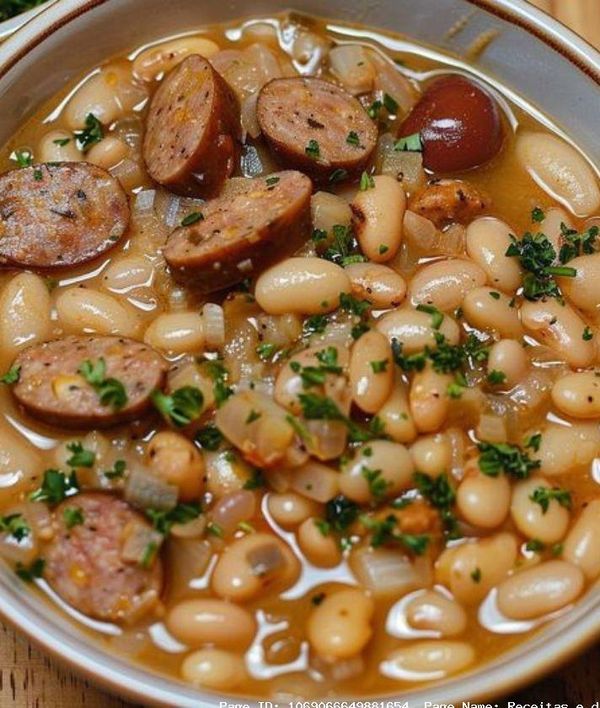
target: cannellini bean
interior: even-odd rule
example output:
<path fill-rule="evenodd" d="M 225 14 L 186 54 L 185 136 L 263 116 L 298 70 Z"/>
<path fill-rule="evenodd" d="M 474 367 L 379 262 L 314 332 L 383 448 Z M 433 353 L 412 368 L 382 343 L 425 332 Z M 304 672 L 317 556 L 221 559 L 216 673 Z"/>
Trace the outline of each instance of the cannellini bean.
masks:
<path fill-rule="evenodd" d="M 14 355 L 20 349 L 49 339 L 52 331 L 51 312 L 51 303 L 48 289 L 44 281 L 40 276 L 29 273 L 19 273 L 10 280 L 0 294 L 0 349 L 4 355 Z"/>
<path fill-rule="evenodd" d="M 183 678 L 194 685 L 206 687 L 212 689 L 230 690 L 235 688 L 245 680 L 246 672 L 243 658 L 237 654 L 219 649 L 205 648 L 188 654 L 181 665 L 181 673 Z"/>
<path fill-rule="evenodd" d="M 255 294 L 258 303 L 263 310 L 270 314 L 283 314 L 289 312 L 308 315 L 331 312 L 339 306 L 340 295 L 351 291 L 350 279 L 341 267 L 328 261 L 316 257 L 300 258 L 288 258 L 263 272 L 257 280 Z"/>
<path fill-rule="evenodd" d="M 510 298 L 497 290 L 486 286 L 471 290 L 465 297 L 462 304 L 463 314 L 468 323 L 477 329 L 507 338 L 520 338 L 524 332 L 519 319 L 519 312 Z"/>
<path fill-rule="evenodd" d="M 117 334 L 131 336 L 135 336 L 139 328 L 139 321 L 135 313 L 127 306 L 111 295 L 90 288 L 74 287 L 61 292 L 56 299 L 56 308 L 60 325 L 70 332 L 93 332 L 101 334 Z"/>
<path fill-rule="evenodd" d="M 584 584 L 584 575 L 579 568 L 567 562 L 560 560 L 551 560 L 524 570 L 503 581 L 498 588 L 497 604 L 501 612 L 510 619 L 523 620 L 534 619 L 558 610 L 573 602 L 582 592 Z"/>
<path fill-rule="evenodd" d="M 298 526 L 308 518 L 318 516 L 321 507 L 318 503 L 299 494 L 290 492 L 286 493 L 270 493 L 267 501 L 268 509 L 274 521 L 285 529 L 290 529 Z"/>
<path fill-rule="evenodd" d="M 461 671 L 470 665 L 475 661 L 476 655 L 472 646 L 464 642 L 444 640 L 429 640 L 415 643 L 403 648 L 396 650 L 389 655 L 383 665 L 383 670 L 385 674 L 393 678 L 399 678 L 405 681 L 421 681 L 425 679 L 439 679 Z"/>
<path fill-rule="evenodd" d="M 381 264 L 373 263 L 357 263 L 346 266 L 345 271 L 350 278 L 353 295 L 358 299 L 366 300 L 378 308 L 390 308 L 397 307 L 404 299 L 407 287 L 404 278 L 389 267 Z"/>
<path fill-rule="evenodd" d="M 375 330 L 370 330 L 361 336 L 354 344 L 351 351 L 349 371 L 349 379 L 354 403 L 363 411 L 369 413 L 375 413 L 382 407 L 392 391 L 394 380 L 394 367 L 390 343 L 384 335 Z"/>
<path fill-rule="evenodd" d="M 459 340 L 459 328 L 455 321 L 450 316 L 445 315 L 439 329 L 435 330 L 432 325 L 432 318 L 430 314 L 408 308 L 404 308 L 387 314 L 377 320 L 376 329 L 385 335 L 391 342 L 395 339 L 402 347 L 402 352 L 408 355 L 422 351 L 427 346 L 434 349 L 437 345 L 435 338 L 436 330 L 441 333 L 449 344 L 456 345 Z"/>
<path fill-rule="evenodd" d="M 505 377 L 502 383 L 503 387 L 509 389 L 525 378 L 529 369 L 530 361 L 522 345 L 517 341 L 513 339 L 503 339 L 494 344 L 490 349 L 487 364 L 488 373 L 495 371 L 501 372 Z"/>
<path fill-rule="evenodd" d="M 102 277 L 102 283 L 105 288 L 116 293 L 125 293 L 134 288 L 151 285 L 154 274 L 154 269 L 151 262 L 143 256 L 135 255 L 129 255 L 114 260 L 105 271 Z"/>
<path fill-rule="evenodd" d="M 391 394 L 377 414 L 386 435 L 396 442 L 403 443 L 411 443 L 417 436 L 417 431 L 411 414 L 406 386 L 400 375 L 396 373 L 394 386 Z"/>
<path fill-rule="evenodd" d="M 517 540 L 513 534 L 503 532 L 486 538 L 469 540 L 457 546 L 446 548 L 438 558 L 435 565 L 435 574 L 436 580 L 447 587 L 459 603 L 469 605 L 477 604 L 486 596 L 490 589 L 502 581 L 513 567 L 517 558 Z"/>
<path fill-rule="evenodd" d="M 429 366 L 422 371 L 416 373 L 412 382 L 409 395 L 409 403 L 413 420 L 418 431 L 422 433 L 437 432 L 445 422 L 450 408 L 450 400 L 446 390 L 453 380 L 452 375 L 439 373 Z"/>
<path fill-rule="evenodd" d="M 448 436 L 442 433 L 433 435 L 423 436 L 416 440 L 410 448 L 410 452 L 414 465 L 417 470 L 430 476 L 436 477 L 450 469 L 452 462 L 452 450 Z"/>
<path fill-rule="evenodd" d="M 170 431 L 163 431 L 156 434 L 149 443 L 147 451 L 150 470 L 168 484 L 176 486 L 179 491 L 179 498 L 183 501 L 198 501 L 204 489 L 204 481 L 205 467 L 202 455 L 192 443 L 183 435 Z"/>
<path fill-rule="evenodd" d="M 168 72 L 187 57 L 193 54 L 198 54 L 208 59 L 219 51 L 219 46 L 213 41 L 207 38 L 195 36 L 188 36 L 165 42 L 147 48 L 136 57 L 133 63 L 133 72 L 136 77 L 146 81 L 151 81 L 161 74 Z"/>
<path fill-rule="evenodd" d="M 552 197 L 558 200 L 576 215 L 583 217 L 589 216 L 600 208 L 600 192 L 595 174 L 586 160 L 575 148 L 556 136 L 548 133 L 532 132 L 524 132 L 517 137 L 516 152 L 518 159 L 538 185 Z"/>
<path fill-rule="evenodd" d="M 347 201 L 341 197 L 324 191 L 317 191 L 311 198 L 311 211 L 313 228 L 321 230 L 331 234 L 334 225 L 349 226 L 353 214 Z"/>
<path fill-rule="evenodd" d="M 358 192 L 351 204 L 354 227 L 361 249 L 368 259 L 378 263 L 382 263 L 391 260 L 399 250 L 402 239 L 404 214 L 406 207 L 406 198 L 403 188 L 398 181 L 388 175 L 373 176 L 374 187 Z"/>
<path fill-rule="evenodd" d="M 600 544 L 598 540 L 600 536 L 600 499 L 595 499 L 585 507 L 567 535 L 563 547 L 563 558 L 581 569 L 588 579 L 592 580 L 600 576 Z"/>
<path fill-rule="evenodd" d="M 535 456 L 541 463 L 540 471 L 543 475 L 551 476 L 564 474 L 590 464 L 595 457 L 600 454 L 600 432 L 596 423 L 586 424 L 581 423 L 568 426 L 549 424 L 542 432 L 541 446 Z"/>
<path fill-rule="evenodd" d="M 545 513 L 541 505 L 533 501 L 531 497 L 538 488 L 550 489 L 551 485 L 542 477 L 537 476 L 520 482 L 513 486 L 511 505 L 510 509 L 512 519 L 519 531 L 528 538 L 534 538 L 546 544 L 556 543 L 563 538 L 569 525 L 570 517 L 568 509 L 560 505 L 557 500 L 551 499 Z"/>
<path fill-rule="evenodd" d="M 414 276 L 409 287 L 409 296 L 413 305 L 424 304 L 434 306 L 444 312 L 451 312 L 461 305 L 467 293 L 483 285 L 486 280 L 485 271 L 473 262 L 460 259 L 449 259 L 431 263 L 420 268 Z"/>
<path fill-rule="evenodd" d="M 108 170 L 114 167 L 122 161 L 129 153 L 129 147 L 121 140 L 113 136 L 108 136 L 92 146 L 86 155 L 86 161 Z"/>
<path fill-rule="evenodd" d="M 551 393 L 553 402 L 560 411 L 571 417 L 587 419 L 600 417 L 600 379 L 595 372 L 581 372 L 567 374 L 555 382 Z"/>
<path fill-rule="evenodd" d="M 177 354 L 202 351 L 204 343 L 204 332 L 202 316 L 196 312 L 189 311 L 187 312 L 176 312 L 163 314 L 154 319 L 144 334 L 144 341 L 151 346 L 161 351 Z"/>
<path fill-rule="evenodd" d="M 341 493 L 350 499 L 359 503 L 366 503 L 383 498 L 393 496 L 410 485 L 414 469 L 413 463 L 409 452 L 404 446 L 398 443 L 382 440 L 376 440 L 360 447 L 352 459 L 342 465 L 339 483 Z"/>
<path fill-rule="evenodd" d="M 319 606 L 312 610 L 307 622 L 306 629 L 308 639 L 315 652 L 326 661 L 332 662 L 353 657 L 360 653 L 372 636 L 371 620 L 375 608 L 373 600 L 358 589 L 350 588 L 332 592 L 326 596 Z"/>
<path fill-rule="evenodd" d="M 180 602 L 170 609 L 165 620 L 165 624 L 172 635 L 181 642 L 191 647 L 198 647 L 204 644 L 213 644 L 219 648 L 244 650 L 251 643 L 256 631 L 256 623 L 252 614 L 240 606 L 222 600 L 204 599 L 191 599 Z"/>
<path fill-rule="evenodd" d="M 558 278 L 561 289 L 565 295 L 573 305 L 588 313 L 595 314 L 600 310 L 600 252 L 588 255 L 582 255 L 568 262 L 568 266 L 575 268 L 577 272 L 575 277 L 562 277 Z"/>
<path fill-rule="evenodd" d="M 442 637 L 455 636 L 463 633 L 467 625 L 467 616 L 465 611 L 458 603 L 436 591 L 428 590 L 414 598 L 406 607 L 406 615 L 408 622 L 413 628 L 438 632 Z"/>
<path fill-rule="evenodd" d="M 206 490 L 217 499 L 219 499 L 230 493 L 244 489 L 244 487 L 252 477 L 251 468 L 237 455 L 231 455 L 231 451 L 224 451 L 216 453 L 210 453 L 206 455 Z"/>
<path fill-rule="evenodd" d="M 83 159 L 83 155 L 77 146 L 76 141 L 72 133 L 62 130 L 53 130 L 46 134 L 40 139 L 36 153 L 37 161 L 41 163 L 50 162 L 79 161 Z"/>
<path fill-rule="evenodd" d="M 549 298 L 545 301 L 524 302 L 521 308 L 521 319 L 524 327 L 529 333 L 554 351 L 571 366 L 575 368 L 587 368 L 595 359 L 595 346 L 592 340 L 584 341 L 583 336 L 586 325 L 579 315 L 568 305 L 562 304 L 555 298 Z"/>
<path fill-rule="evenodd" d="M 536 224 L 532 226 L 532 230 L 541 231 L 552 244 L 557 255 L 560 251 L 563 242 L 562 229 L 563 224 L 569 228 L 573 228 L 573 224 L 569 215 L 565 209 L 558 207 L 552 207 L 544 211 L 544 218 L 541 224 Z"/>
<path fill-rule="evenodd" d="M 300 569 L 298 560 L 286 543 L 276 536 L 265 533 L 253 533 L 253 534 L 237 539 L 224 549 L 215 566 L 211 579 L 212 590 L 220 597 L 235 602 L 245 602 L 267 592 L 276 592 L 290 586 L 297 579 Z"/>
<path fill-rule="evenodd" d="M 292 489 L 304 496 L 316 502 L 324 503 L 335 497 L 339 492 L 339 481 L 340 477 L 339 473 L 325 465 L 313 460 L 309 460 L 308 462 L 295 470 L 291 482 Z"/>
<path fill-rule="evenodd" d="M 511 499 L 511 486 L 506 476 L 491 477 L 478 472 L 467 475 L 460 484 L 457 491 L 457 507 L 463 519 L 470 524 L 481 528 L 490 529 L 495 528 L 502 524 L 508 515 Z"/>
<path fill-rule="evenodd" d="M 309 562 L 318 567 L 329 568 L 333 567 L 339 564 L 341 560 L 341 552 L 338 541 L 334 535 L 328 533 L 324 533 L 316 518 L 308 518 L 299 527 L 297 533 L 298 544 L 302 552 Z"/>
<path fill-rule="evenodd" d="M 466 244 L 468 255 L 485 271 L 488 284 L 512 295 L 521 285 L 522 274 L 517 258 L 505 256 L 506 251 L 512 242 L 510 236 L 512 229 L 505 223 L 493 217 L 484 217 L 474 220 L 466 229 Z"/>

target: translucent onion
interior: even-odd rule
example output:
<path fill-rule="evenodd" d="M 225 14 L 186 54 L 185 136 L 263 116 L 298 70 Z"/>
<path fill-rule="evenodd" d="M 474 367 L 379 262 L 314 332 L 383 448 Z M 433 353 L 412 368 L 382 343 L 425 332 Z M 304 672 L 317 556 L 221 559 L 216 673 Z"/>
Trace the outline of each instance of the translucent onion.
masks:
<path fill-rule="evenodd" d="M 184 596 L 189 596 L 190 589 L 194 587 L 194 580 L 201 585 L 199 580 L 205 573 L 213 554 L 213 548 L 207 540 L 200 541 L 193 539 L 175 538 L 171 537 L 166 547 L 166 564 L 165 575 L 169 580 L 169 597 L 171 601 L 176 601 Z"/>
<path fill-rule="evenodd" d="M 292 48 L 292 57 L 297 63 L 302 65 L 304 70 L 309 74 L 315 73 L 316 69 L 329 52 L 330 44 L 326 38 L 311 32 L 305 31 L 299 33 L 295 39 Z"/>
<path fill-rule="evenodd" d="M 207 303 L 203 306 L 202 313 L 205 343 L 206 348 L 210 350 L 217 350 L 221 348 L 225 341 L 225 322 L 223 309 L 220 305 L 213 303 Z"/>
<path fill-rule="evenodd" d="M 153 189 L 149 190 L 143 190 L 137 193 L 135 197 L 133 212 L 137 216 L 145 216 L 154 213 L 154 206 L 157 192 Z"/>
<path fill-rule="evenodd" d="M 131 472 L 125 485 L 125 491 L 124 498 L 132 505 L 142 509 L 154 509 L 162 511 L 167 511 L 173 508 L 177 504 L 178 490 L 176 486 L 167 484 L 158 478 L 144 471 L 138 469 Z"/>
<path fill-rule="evenodd" d="M 241 106 L 241 121 L 243 129 L 250 137 L 254 139 L 258 138 L 261 132 L 257 117 L 257 102 L 259 93 L 255 92 L 254 94 L 250 94 L 243 102 Z"/>
<path fill-rule="evenodd" d="M 306 497 L 314 500 L 318 502 L 324 503 L 334 498 L 339 492 L 339 473 L 324 465 L 310 460 L 309 462 L 296 470 L 291 479 L 291 486 L 293 490 Z"/>
<path fill-rule="evenodd" d="M 399 597 L 413 590 L 429 586 L 432 581 L 432 571 L 430 561 L 425 558 L 417 558 L 413 561 L 399 551 L 381 548 L 361 548 L 350 555 L 350 565 L 359 583 L 372 592 L 375 597 Z"/>
<path fill-rule="evenodd" d="M 376 76 L 375 68 L 365 50 L 361 45 L 353 44 L 347 44 L 334 47 L 329 54 L 329 62 L 332 73 L 343 85 L 348 92 L 354 95 L 367 93 L 373 89 Z"/>
<path fill-rule="evenodd" d="M 407 193 L 413 194 L 423 188 L 426 183 L 426 176 L 423 166 L 423 155 L 419 152 L 410 152 L 395 149 L 396 139 L 389 133 L 385 133 L 379 138 L 377 149 L 377 158 L 381 173 L 391 176 L 401 182 L 403 187 Z"/>
<path fill-rule="evenodd" d="M 146 524 L 138 522 L 134 522 L 126 527 L 125 534 L 120 554 L 123 561 L 139 564 L 143 561 L 146 551 L 152 543 L 158 550 L 164 539 L 163 535 L 154 530 Z"/>
<path fill-rule="evenodd" d="M 418 92 L 409 79 L 404 76 L 393 61 L 374 50 L 368 50 L 368 55 L 374 68 L 375 76 L 375 89 L 390 96 L 398 103 L 399 111 L 401 116 L 408 113 L 416 103 L 418 99 Z"/>
<path fill-rule="evenodd" d="M 481 414 L 476 431 L 478 439 L 494 443 L 504 443 L 508 441 L 507 430 L 507 423 L 504 417 L 493 414 Z"/>

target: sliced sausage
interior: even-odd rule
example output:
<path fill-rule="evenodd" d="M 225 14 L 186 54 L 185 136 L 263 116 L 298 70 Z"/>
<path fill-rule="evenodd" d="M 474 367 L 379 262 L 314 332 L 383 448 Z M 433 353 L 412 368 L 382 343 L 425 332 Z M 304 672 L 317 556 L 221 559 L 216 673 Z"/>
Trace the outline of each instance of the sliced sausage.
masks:
<path fill-rule="evenodd" d="M 178 228 L 170 235 L 163 253 L 175 278 L 192 283 L 205 293 L 221 289 L 239 282 L 274 262 L 294 253 L 307 239 L 310 233 L 310 202 L 312 187 L 310 179 L 298 171 L 284 171 L 268 176 L 241 181 L 234 190 L 228 190 L 220 197 L 205 204 L 197 221 L 191 225 Z"/>
<path fill-rule="evenodd" d="M 149 555 L 149 562 L 143 565 L 139 562 L 125 560 L 123 550 L 130 534 L 145 530 L 151 538 L 151 527 L 141 514 L 135 511 L 125 502 L 111 495 L 102 493 L 82 493 L 65 500 L 55 510 L 55 534 L 45 551 L 44 577 L 56 593 L 72 607 L 86 615 L 105 621 L 122 622 L 138 619 L 155 606 L 161 592 L 163 575 L 160 558 Z M 74 516 L 66 509 L 79 510 L 79 523 L 68 522 Z"/>
<path fill-rule="evenodd" d="M 0 177 L 0 265 L 42 269 L 75 266 L 96 258 L 114 246 L 124 234 L 128 226 L 130 215 L 127 196 L 117 180 L 103 169 L 85 162 L 65 162 L 40 164 L 10 171 Z"/>
<path fill-rule="evenodd" d="M 422 191 L 415 196 L 410 204 L 410 210 L 428 219 L 440 228 L 451 223 L 462 223 L 467 224 L 487 210 L 490 204 L 490 198 L 474 186 L 468 182 L 460 180 L 437 180 L 432 182 Z"/>
<path fill-rule="evenodd" d="M 317 78 L 294 77 L 275 79 L 266 84 L 260 92 L 257 104 L 257 117 L 262 132 L 272 150 L 286 166 L 296 168 L 323 182 L 330 180 L 335 171 L 344 170 L 348 176 L 354 176 L 364 169 L 375 147 L 377 139 L 377 128 L 358 100 L 336 85 Z M 337 172 L 337 178 L 344 178 L 344 173 Z"/>
<path fill-rule="evenodd" d="M 19 379 L 12 389 L 14 396 L 30 415 L 47 423 L 63 427 L 76 428 L 107 427 L 134 420 L 151 406 L 150 393 L 162 385 L 167 367 L 166 361 L 156 352 L 145 344 L 130 339 L 113 336 L 71 336 L 31 347 L 19 354 L 12 366 L 19 367 Z M 93 385 L 78 371 L 86 360 L 96 366 L 102 359 L 105 364 L 104 380 L 113 379 L 123 385 L 126 398 L 119 403 L 115 396 L 102 400 L 103 389 Z"/>
<path fill-rule="evenodd" d="M 213 196 L 218 193 L 223 183 L 234 171 L 238 154 L 241 129 L 239 104 L 231 88 L 206 59 L 198 55 L 192 55 L 179 64 L 163 81 L 151 100 L 146 122 L 146 129 L 143 145 L 143 155 L 149 173 L 154 180 L 178 193 L 206 197 Z"/>

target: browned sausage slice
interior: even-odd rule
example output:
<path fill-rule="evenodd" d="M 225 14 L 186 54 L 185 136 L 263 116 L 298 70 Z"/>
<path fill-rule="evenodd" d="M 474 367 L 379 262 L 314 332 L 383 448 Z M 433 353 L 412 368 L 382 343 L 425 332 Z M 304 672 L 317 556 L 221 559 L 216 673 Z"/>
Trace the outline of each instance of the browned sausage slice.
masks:
<path fill-rule="evenodd" d="M 304 171 L 320 182 L 337 181 L 347 176 L 355 176 L 364 169 L 375 147 L 377 139 L 377 128 L 358 100 L 336 85 L 320 79 L 296 77 L 275 79 L 266 84 L 260 92 L 257 104 L 257 117 L 261 130 L 271 149 L 285 165 Z"/>
<path fill-rule="evenodd" d="M 235 284 L 252 275 L 279 259 L 295 252 L 308 239 L 310 232 L 310 202 L 312 187 L 310 179 L 297 171 L 284 171 L 268 176 L 239 181 L 240 186 L 227 190 L 223 196 L 206 203 L 194 224 L 176 229 L 169 238 L 163 253 L 175 278 L 192 283 L 202 292 L 207 293 Z"/>
<path fill-rule="evenodd" d="M 19 367 L 19 378 L 12 391 L 16 399 L 30 415 L 47 423 L 63 427 L 76 428 L 107 427 L 131 421 L 145 412 L 151 405 L 150 396 L 153 390 L 161 387 L 167 368 L 165 360 L 156 352 L 145 344 L 130 339 L 113 336 L 72 336 L 30 347 L 19 354 L 12 366 Z M 85 377 L 80 371 L 83 364 L 89 361 L 96 369 L 96 377 Z M 97 383 L 90 383 L 90 378 Z"/>
<path fill-rule="evenodd" d="M 467 224 L 476 217 L 482 214 L 489 208 L 491 201 L 487 195 L 469 182 L 461 180 L 437 180 L 432 182 L 420 192 L 414 196 L 410 203 L 410 209 L 420 215 L 432 221 L 437 227 L 441 228 L 451 223 L 458 223 Z"/>
<path fill-rule="evenodd" d="M 127 197 L 118 181 L 103 169 L 85 162 L 40 164 L 10 171 L 0 177 L 0 265 L 45 269 L 79 265 L 98 257 L 116 244 L 126 231 L 130 216 Z"/>
<path fill-rule="evenodd" d="M 151 101 L 146 123 L 143 152 L 148 171 L 154 180 L 179 193 L 207 197 L 217 194 L 224 181 L 233 173 L 238 153 L 238 144 L 241 134 L 240 111 L 239 104 L 232 90 L 206 59 L 198 55 L 192 55 L 179 64 L 163 81 Z"/>
<path fill-rule="evenodd" d="M 66 500 L 55 509 L 56 534 L 44 553 L 45 560 L 44 577 L 56 593 L 71 606 L 86 615 L 105 621 L 122 622 L 139 619 L 156 605 L 162 588 L 162 566 L 158 556 L 146 567 L 139 563 L 125 560 L 123 552 L 128 536 L 142 528 L 152 532 L 148 522 L 125 502 L 111 495 L 102 493 L 82 493 Z M 74 516 L 67 509 L 78 510 L 81 523 L 69 526 L 67 521 Z"/>

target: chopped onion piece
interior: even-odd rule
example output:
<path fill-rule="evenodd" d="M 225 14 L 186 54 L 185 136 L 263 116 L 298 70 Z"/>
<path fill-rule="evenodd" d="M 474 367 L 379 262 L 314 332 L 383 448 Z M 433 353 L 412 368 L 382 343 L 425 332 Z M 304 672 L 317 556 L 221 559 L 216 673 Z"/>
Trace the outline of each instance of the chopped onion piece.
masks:
<path fill-rule="evenodd" d="M 261 132 L 257 117 L 257 102 L 259 93 L 258 92 L 249 95 L 243 102 L 241 108 L 241 121 L 243 129 L 246 131 L 251 138 L 255 139 L 260 136 Z"/>
<path fill-rule="evenodd" d="M 205 346 L 210 350 L 218 349 L 223 346 L 225 339 L 225 324 L 223 308 L 219 305 L 214 303 L 206 303 L 202 310 L 202 316 L 204 328 Z"/>
<path fill-rule="evenodd" d="M 125 538 L 121 548 L 121 557 L 124 561 L 132 563 L 141 564 L 145 559 L 149 547 L 153 544 L 157 550 L 161 545 L 164 537 L 147 525 L 139 522 L 135 522 L 128 525 L 125 531 Z"/>
<path fill-rule="evenodd" d="M 125 485 L 125 499 L 131 504 L 143 509 L 153 509 L 161 511 L 167 511 L 176 506 L 178 497 L 178 489 L 175 485 L 170 485 L 161 480 L 157 477 L 141 470 L 134 470 L 130 474 Z"/>
<path fill-rule="evenodd" d="M 361 45 L 355 44 L 338 45 L 328 53 L 330 66 L 332 72 L 348 92 L 354 95 L 366 93 L 372 90 L 376 76 L 376 71 L 365 50 Z"/>
<path fill-rule="evenodd" d="M 142 190 L 135 196 L 134 212 L 138 215 L 145 215 L 149 213 L 153 213 L 156 194 L 156 190 Z"/>
<path fill-rule="evenodd" d="M 339 492 L 339 473 L 330 468 L 325 465 L 310 460 L 309 462 L 296 470 L 291 478 L 291 485 L 293 490 L 306 497 L 314 500 L 318 502 L 324 503 L 334 498 Z"/>
<path fill-rule="evenodd" d="M 412 561 L 400 551 L 381 548 L 360 548 L 351 554 L 350 561 L 351 568 L 359 582 L 376 596 L 398 597 L 418 588 L 430 586 L 432 579 L 432 571 L 430 561 L 426 558 L 418 558 Z"/>

